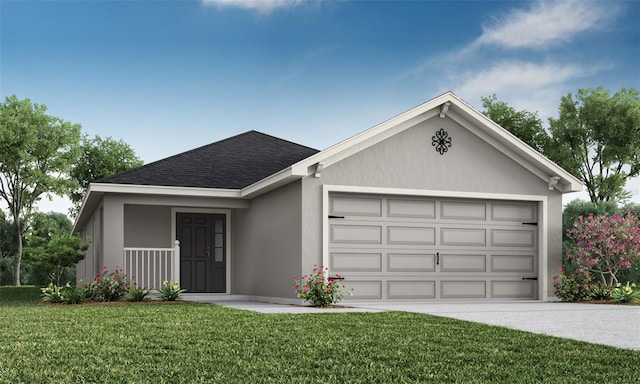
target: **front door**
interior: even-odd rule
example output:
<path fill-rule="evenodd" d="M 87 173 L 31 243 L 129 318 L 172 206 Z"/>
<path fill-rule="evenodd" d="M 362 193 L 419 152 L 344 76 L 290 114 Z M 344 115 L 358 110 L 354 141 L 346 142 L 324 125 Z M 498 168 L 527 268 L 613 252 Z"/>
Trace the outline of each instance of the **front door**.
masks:
<path fill-rule="evenodd" d="M 226 293 L 226 218 L 224 214 L 177 213 L 176 220 L 176 239 L 180 241 L 180 286 L 193 293 L 199 292 L 218 293 Z"/>

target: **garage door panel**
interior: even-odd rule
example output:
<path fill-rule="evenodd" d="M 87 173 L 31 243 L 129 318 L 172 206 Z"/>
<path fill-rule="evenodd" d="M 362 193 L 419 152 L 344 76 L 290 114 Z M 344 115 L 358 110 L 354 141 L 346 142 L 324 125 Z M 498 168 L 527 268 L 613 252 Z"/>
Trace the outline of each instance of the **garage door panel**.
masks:
<path fill-rule="evenodd" d="M 535 298 L 535 292 L 536 282 L 528 280 L 522 280 L 518 281 L 491 281 L 491 298 L 518 298 L 522 299 L 527 298 Z"/>
<path fill-rule="evenodd" d="M 402 218 L 410 218 L 435 219 L 435 202 L 426 200 L 410 200 L 388 199 L 387 212 L 387 217 Z"/>
<path fill-rule="evenodd" d="M 337 196 L 332 198 L 330 208 L 330 214 L 338 216 L 354 216 L 377 217 L 382 217 L 382 198 L 358 197 L 351 197 Z"/>
<path fill-rule="evenodd" d="M 514 254 L 512 255 L 491 255 L 491 272 L 510 272 L 531 273 L 535 273 L 535 254 Z"/>
<path fill-rule="evenodd" d="M 345 281 L 345 286 L 347 290 L 351 290 L 353 287 L 353 295 L 349 299 L 382 299 L 382 280 L 372 280 L 370 281 Z"/>
<path fill-rule="evenodd" d="M 491 229 L 491 245 L 497 247 L 526 247 L 533 248 L 535 245 L 535 231 L 532 229 Z"/>
<path fill-rule="evenodd" d="M 337 225 L 335 224 L 330 226 L 331 242 L 345 244 L 382 244 L 382 226 L 354 225 Z"/>
<path fill-rule="evenodd" d="M 440 203 L 441 209 L 441 219 L 450 220 L 486 220 L 486 203 L 456 202 L 443 201 Z"/>
<path fill-rule="evenodd" d="M 436 285 L 435 281 L 395 281 L 391 280 L 387 282 L 387 299 L 435 299 L 435 289 Z"/>
<path fill-rule="evenodd" d="M 382 272 L 382 253 L 365 253 L 343 252 L 332 252 L 330 255 L 330 270 L 336 272 Z"/>
<path fill-rule="evenodd" d="M 476 272 L 484 273 L 487 269 L 487 264 L 486 262 L 487 258 L 485 254 L 454 254 L 440 253 L 440 272 Z"/>
<path fill-rule="evenodd" d="M 486 229 L 460 228 L 441 228 L 441 245 L 446 246 L 458 246 L 462 247 L 477 246 L 486 246 Z"/>
<path fill-rule="evenodd" d="M 446 299 L 471 299 L 486 298 L 486 286 L 487 282 L 483 280 L 469 281 L 441 280 L 440 285 L 440 297 Z"/>
<path fill-rule="evenodd" d="M 535 208 L 532 204 L 522 205 L 493 203 L 491 211 L 491 219 L 495 221 L 529 222 L 535 222 Z"/>
<path fill-rule="evenodd" d="M 419 227 L 397 226 L 389 226 L 387 229 L 387 243 L 394 245 L 435 245 L 435 228 L 431 227 Z"/>
<path fill-rule="evenodd" d="M 436 260 L 436 254 L 414 253 L 387 253 L 387 272 L 435 272 Z"/>

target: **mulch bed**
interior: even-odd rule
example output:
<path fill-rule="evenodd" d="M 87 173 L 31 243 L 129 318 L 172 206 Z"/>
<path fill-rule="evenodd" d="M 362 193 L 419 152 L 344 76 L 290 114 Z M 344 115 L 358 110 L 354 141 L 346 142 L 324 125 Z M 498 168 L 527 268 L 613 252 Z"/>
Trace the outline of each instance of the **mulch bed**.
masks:
<path fill-rule="evenodd" d="M 620 305 L 624 305 L 639 306 L 640 304 L 640 303 L 629 303 L 619 302 L 611 300 L 591 300 L 589 301 L 579 301 L 579 303 L 590 304 L 599 304 Z"/>
<path fill-rule="evenodd" d="M 139 302 L 117 301 L 106 302 L 92 301 L 88 301 L 78 304 L 51 303 L 42 302 L 42 305 L 55 307 L 60 306 L 89 307 L 87 306 L 125 306 L 148 305 L 161 305 L 184 304 L 192 304 L 193 302 L 179 300 L 173 301 L 151 300 L 147 301 Z"/>

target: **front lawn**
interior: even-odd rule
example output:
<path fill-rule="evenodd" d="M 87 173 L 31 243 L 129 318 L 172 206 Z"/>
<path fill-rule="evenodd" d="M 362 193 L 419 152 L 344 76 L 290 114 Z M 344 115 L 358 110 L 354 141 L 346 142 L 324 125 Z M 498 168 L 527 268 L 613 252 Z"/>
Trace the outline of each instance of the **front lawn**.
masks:
<path fill-rule="evenodd" d="M 556 382 L 560 383 L 611 382 L 623 383 L 640 381 L 640 352 L 625 350 L 437 317 L 396 312 L 363 313 L 289 314 L 266 315 L 205 304 L 183 303 L 164 305 L 80 306 L 43 306 L 35 298 L 5 301 L 6 290 L 0 293 L 0 383 L 60 383 L 83 382 L 144 383 L 192 383 L 199 382 L 236 383 L 314 383 L 465 382 Z"/>

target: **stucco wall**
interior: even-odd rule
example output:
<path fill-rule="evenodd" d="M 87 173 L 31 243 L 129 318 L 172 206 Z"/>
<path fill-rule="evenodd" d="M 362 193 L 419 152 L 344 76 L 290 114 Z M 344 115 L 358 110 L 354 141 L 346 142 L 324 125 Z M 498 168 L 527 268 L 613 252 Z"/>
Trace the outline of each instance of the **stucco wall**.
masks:
<path fill-rule="evenodd" d="M 76 278 L 78 286 L 82 286 L 86 283 L 92 280 L 97 273 L 101 272 L 103 259 L 102 224 L 102 204 L 98 206 L 84 228 L 80 232 L 83 241 L 89 243 L 89 247 L 86 252 L 85 258 L 78 263 L 76 267 Z"/>
<path fill-rule="evenodd" d="M 293 297 L 292 276 L 300 276 L 301 232 L 301 182 L 298 181 L 252 199 L 250 209 L 233 210 L 232 215 L 232 293 L 261 296 L 282 297 Z"/>
<path fill-rule="evenodd" d="M 172 248 L 172 243 L 171 224 L 171 207 L 167 206 L 139 205 L 126 204 L 124 207 L 124 216 L 125 220 L 124 229 L 124 247 Z"/>
<path fill-rule="evenodd" d="M 320 179 L 310 176 L 303 179 L 302 229 L 304 241 L 302 245 L 302 267 L 306 273 L 311 265 L 322 262 L 322 185 L 339 185 L 487 193 L 496 194 L 520 194 L 549 196 L 549 240 L 548 244 L 549 264 L 549 273 L 556 273 L 561 257 L 561 194 L 556 191 L 549 191 L 547 183 L 449 118 L 442 119 L 435 117 L 406 130 L 323 170 Z M 446 154 L 440 155 L 431 144 L 434 132 L 443 127 L 452 139 L 453 145 Z"/>

